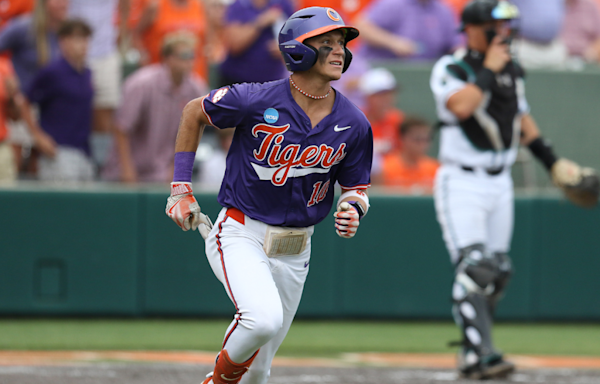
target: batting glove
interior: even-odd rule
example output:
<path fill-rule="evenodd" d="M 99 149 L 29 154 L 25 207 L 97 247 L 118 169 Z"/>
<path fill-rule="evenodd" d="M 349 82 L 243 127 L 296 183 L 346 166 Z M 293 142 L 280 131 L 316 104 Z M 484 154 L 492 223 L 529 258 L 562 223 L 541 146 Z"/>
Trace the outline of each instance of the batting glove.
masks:
<path fill-rule="evenodd" d="M 338 206 L 338 210 L 334 213 L 336 233 L 343 238 L 351 238 L 355 235 L 359 225 L 359 214 L 357 210 L 347 202 L 343 202 Z"/>
<path fill-rule="evenodd" d="M 209 217 L 201 212 L 199 204 L 193 195 L 191 183 L 187 182 L 173 182 L 171 185 L 171 194 L 167 199 L 166 213 L 183 231 L 194 230 L 198 229 L 202 237 L 206 239 L 213 225 Z"/>

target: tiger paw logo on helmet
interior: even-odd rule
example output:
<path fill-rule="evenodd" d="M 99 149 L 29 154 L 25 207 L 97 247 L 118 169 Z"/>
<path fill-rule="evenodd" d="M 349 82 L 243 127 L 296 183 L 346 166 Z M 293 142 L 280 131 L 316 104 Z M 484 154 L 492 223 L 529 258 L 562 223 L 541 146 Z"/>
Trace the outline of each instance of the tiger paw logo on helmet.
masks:
<path fill-rule="evenodd" d="M 341 19 L 341 18 L 337 12 L 331 8 L 328 8 L 327 11 L 327 16 L 332 20 L 336 22 L 340 21 Z"/>
<path fill-rule="evenodd" d="M 344 34 L 346 44 L 357 37 L 360 32 L 355 28 L 345 24 L 338 12 L 331 8 L 321 7 L 314 6 L 302 9 L 294 13 L 285 23 L 281 29 L 278 37 L 279 47 L 285 62 L 287 69 L 292 72 L 309 70 L 317 61 L 318 57 L 318 53 L 316 49 L 305 42 L 306 40 L 329 32 L 338 30 Z M 352 54 L 348 48 L 344 47 L 345 53 L 342 74 L 347 70 L 352 60 Z"/>

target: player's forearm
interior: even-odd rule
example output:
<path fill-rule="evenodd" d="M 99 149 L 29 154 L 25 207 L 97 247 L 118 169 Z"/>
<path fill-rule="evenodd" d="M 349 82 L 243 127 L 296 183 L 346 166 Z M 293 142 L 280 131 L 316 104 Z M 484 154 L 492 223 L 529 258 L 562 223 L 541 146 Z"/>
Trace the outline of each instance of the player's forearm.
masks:
<path fill-rule="evenodd" d="M 204 98 L 199 98 L 191 101 L 186 105 L 182 114 L 176 141 L 175 152 L 196 152 L 205 127 L 209 123 L 202 109 L 202 103 Z"/>
<path fill-rule="evenodd" d="M 525 115 L 521 121 L 521 144 L 528 147 L 533 155 L 550 171 L 558 159 L 550 143 L 542 138 L 540 131 L 534 119 L 529 115 Z"/>
<path fill-rule="evenodd" d="M 489 94 L 493 85 L 496 80 L 496 73 L 484 64 L 484 67 L 480 70 L 478 72 L 474 82 L 468 84 L 461 90 L 449 98 L 447 102 L 448 109 L 461 121 L 465 120 L 472 116 L 481 103 L 486 92 Z"/>
<path fill-rule="evenodd" d="M 406 39 L 402 38 L 379 27 L 363 17 L 356 21 L 356 27 L 361 31 L 361 39 L 373 46 L 390 50 L 391 51 L 396 52 L 394 42 L 401 40 L 405 40 L 405 43 L 409 44 L 413 43 Z"/>
<path fill-rule="evenodd" d="M 246 24 L 236 24 L 228 26 L 225 30 L 224 36 L 225 44 L 230 54 L 234 56 L 242 54 L 258 39 L 261 30 L 259 26 L 252 23 Z"/>
<path fill-rule="evenodd" d="M 129 138 L 125 133 L 115 128 L 114 137 L 121 170 L 121 175 L 122 179 L 128 179 L 135 176 L 136 172 L 131 153 L 131 148 Z"/>
<path fill-rule="evenodd" d="M 157 4 L 149 3 L 144 10 L 143 10 L 137 25 L 134 29 L 133 33 L 140 35 L 144 33 L 152 24 L 157 16 L 158 8 Z"/>
<path fill-rule="evenodd" d="M 119 17 L 119 21 L 121 25 L 126 26 L 130 15 L 131 5 L 131 0 L 119 0 L 118 7 Z"/>
<path fill-rule="evenodd" d="M 450 97 L 447 102 L 447 108 L 456 116 L 459 121 L 463 121 L 471 117 L 480 104 L 483 99 L 483 93 L 480 88 L 472 84 L 468 84 L 461 90 Z"/>
<path fill-rule="evenodd" d="M 584 53 L 584 58 L 589 61 L 597 63 L 600 62 L 600 38 L 598 38 L 595 42 L 588 47 Z"/>
<path fill-rule="evenodd" d="M 7 117 L 13 120 L 17 120 L 20 119 L 21 114 L 21 110 L 18 105 L 16 99 L 17 96 L 9 98 L 6 103 L 6 107 Z"/>
<path fill-rule="evenodd" d="M 534 119 L 528 114 L 521 119 L 521 137 L 520 141 L 522 145 L 527 146 L 533 142 L 536 139 L 541 137 L 540 131 Z"/>
<path fill-rule="evenodd" d="M 26 98 L 21 95 L 16 95 L 15 101 L 20 111 L 21 117 L 25 123 L 30 134 L 35 137 L 36 135 L 40 133 L 41 129 L 36 120 L 33 114 L 30 103 Z"/>
<path fill-rule="evenodd" d="M 124 46 L 124 42 L 129 45 L 129 30 L 128 25 L 131 7 L 130 0 L 119 0 L 118 6 L 119 20 L 118 27 L 119 41 L 121 42 L 120 46 Z"/>

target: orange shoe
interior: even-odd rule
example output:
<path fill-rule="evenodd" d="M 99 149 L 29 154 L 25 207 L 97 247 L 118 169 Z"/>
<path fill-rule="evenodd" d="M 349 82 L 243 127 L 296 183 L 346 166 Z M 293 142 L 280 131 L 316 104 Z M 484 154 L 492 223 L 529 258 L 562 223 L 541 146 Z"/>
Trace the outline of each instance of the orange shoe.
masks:
<path fill-rule="evenodd" d="M 207 377 L 202 384 L 212 384 L 238 384 L 242 377 L 248 370 L 253 361 L 257 355 L 258 351 L 249 359 L 246 362 L 239 364 L 232 362 L 226 350 L 224 348 L 218 356 L 214 371 L 211 376 Z"/>

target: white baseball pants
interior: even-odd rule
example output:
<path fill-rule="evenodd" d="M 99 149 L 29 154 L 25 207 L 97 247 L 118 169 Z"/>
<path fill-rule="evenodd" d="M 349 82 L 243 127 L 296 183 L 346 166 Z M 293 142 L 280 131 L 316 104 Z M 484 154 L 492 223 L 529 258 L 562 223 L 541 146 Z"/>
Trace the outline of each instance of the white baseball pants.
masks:
<path fill-rule="evenodd" d="M 509 168 L 497 175 L 488 175 L 483 168 L 476 168 L 472 171 L 463 170 L 460 166 L 444 164 L 439 169 L 436 175 L 434 189 L 434 195 L 437 218 L 441 226 L 444 240 L 454 265 L 458 260 L 460 249 L 478 243 L 484 244 L 489 252 L 509 252 L 514 222 L 514 201 L 513 184 Z"/>
<path fill-rule="evenodd" d="M 310 236 L 313 232 L 313 227 L 308 228 L 309 237 L 306 248 L 299 255 L 268 258 L 264 252 L 263 247 L 267 225 L 243 215 L 240 211 L 223 209 L 206 241 L 206 255 L 213 271 L 225 288 L 236 309 L 234 319 L 226 332 L 223 344 L 233 362 L 242 363 L 247 361 L 260 347 L 260 351 L 247 373 L 242 377 L 241 384 L 265 384 L 269 378 L 271 362 L 277 350 L 287 334 L 299 304 L 308 270 L 311 248 Z"/>

